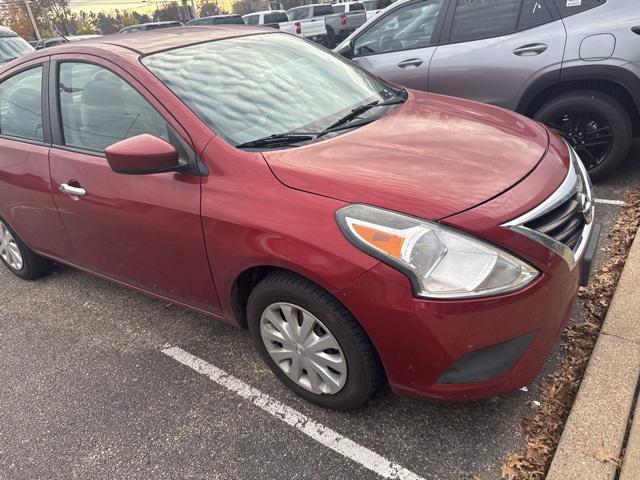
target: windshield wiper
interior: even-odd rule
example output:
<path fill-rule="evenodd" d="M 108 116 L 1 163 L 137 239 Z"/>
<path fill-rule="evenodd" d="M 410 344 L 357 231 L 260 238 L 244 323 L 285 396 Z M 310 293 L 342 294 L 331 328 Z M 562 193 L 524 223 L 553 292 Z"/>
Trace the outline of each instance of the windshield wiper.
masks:
<path fill-rule="evenodd" d="M 315 134 L 306 134 L 284 133 L 282 134 L 274 134 L 261 138 L 236 145 L 237 148 L 249 148 L 270 147 L 287 146 L 306 141 L 312 140 L 315 138 Z"/>
<path fill-rule="evenodd" d="M 343 126 L 351 122 L 370 109 L 377 107 L 381 107 L 403 103 L 406 99 L 402 96 L 398 96 L 382 102 L 377 100 L 373 102 L 359 106 L 351 110 L 351 112 L 330 125 L 317 136 L 317 139 L 329 133 L 341 130 Z M 358 125 L 365 124 L 371 122 L 359 122 Z"/>

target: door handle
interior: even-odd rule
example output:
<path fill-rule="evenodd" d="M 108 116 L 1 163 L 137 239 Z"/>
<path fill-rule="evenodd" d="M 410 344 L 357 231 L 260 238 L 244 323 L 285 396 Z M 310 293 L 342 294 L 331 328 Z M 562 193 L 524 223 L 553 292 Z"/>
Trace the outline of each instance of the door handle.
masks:
<path fill-rule="evenodd" d="M 84 188 L 79 187 L 75 187 L 65 183 L 59 185 L 59 190 L 64 193 L 74 196 L 79 196 L 77 197 L 85 196 L 87 192 Z"/>
<path fill-rule="evenodd" d="M 548 46 L 542 43 L 531 44 L 525 45 L 515 49 L 513 52 L 515 55 L 522 56 L 529 56 L 538 55 L 542 53 L 547 50 Z"/>
<path fill-rule="evenodd" d="M 400 68 L 406 68 L 412 66 L 412 67 L 416 67 L 421 66 L 423 62 L 424 61 L 418 58 L 410 58 L 412 59 L 408 59 L 401 62 L 397 65 Z"/>

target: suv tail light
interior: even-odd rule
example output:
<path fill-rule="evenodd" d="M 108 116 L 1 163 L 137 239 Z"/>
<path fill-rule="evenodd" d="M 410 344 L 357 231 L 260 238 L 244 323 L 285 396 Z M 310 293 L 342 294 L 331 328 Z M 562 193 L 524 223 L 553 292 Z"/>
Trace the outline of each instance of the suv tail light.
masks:
<path fill-rule="evenodd" d="M 342 13 L 340 16 L 340 23 L 343 27 L 344 26 L 347 24 L 347 17 L 345 13 Z"/>
<path fill-rule="evenodd" d="M 294 22 L 294 23 L 296 30 L 296 34 L 301 35 L 302 33 L 301 23 L 298 21 Z"/>

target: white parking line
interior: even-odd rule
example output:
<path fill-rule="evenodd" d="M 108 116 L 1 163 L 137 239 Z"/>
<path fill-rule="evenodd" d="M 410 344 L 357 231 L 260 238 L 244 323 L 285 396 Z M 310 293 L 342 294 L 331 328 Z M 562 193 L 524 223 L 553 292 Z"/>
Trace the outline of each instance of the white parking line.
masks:
<path fill-rule="evenodd" d="M 624 206 L 626 205 L 626 202 L 619 200 L 612 200 L 606 199 L 594 198 L 594 203 L 611 205 Z"/>
<path fill-rule="evenodd" d="M 423 478 L 397 464 L 391 462 L 385 458 L 345 437 L 333 430 L 313 420 L 294 409 L 283 404 L 215 366 L 176 346 L 168 346 L 161 351 L 166 355 L 201 374 L 206 376 L 218 384 L 235 393 L 242 398 L 251 402 L 266 412 L 303 433 L 319 443 L 365 467 L 384 478 L 406 480 L 424 480 Z"/>

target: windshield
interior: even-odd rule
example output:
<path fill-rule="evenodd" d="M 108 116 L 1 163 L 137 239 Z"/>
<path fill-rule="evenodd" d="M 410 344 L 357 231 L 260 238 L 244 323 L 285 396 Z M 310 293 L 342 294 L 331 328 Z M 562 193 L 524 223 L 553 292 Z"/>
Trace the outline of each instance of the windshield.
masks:
<path fill-rule="evenodd" d="M 355 107 L 374 101 L 383 101 L 397 93 L 384 83 L 324 49 L 290 35 L 275 33 L 232 38 L 174 49 L 145 57 L 142 62 L 157 76 L 211 128 L 236 145 L 271 135 L 295 131 L 314 131 L 325 128 Z"/>
<path fill-rule="evenodd" d="M 5 63 L 34 51 L 33 47 L 26 41 L 20 37 L 16 36 L 12 37 L 0 37 L 0 64 Z"/>

